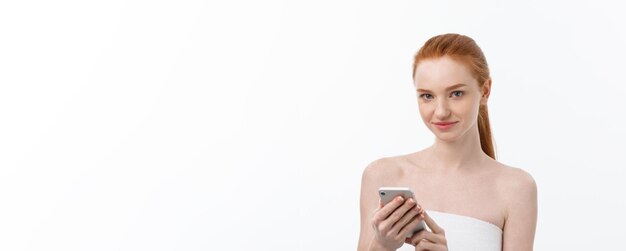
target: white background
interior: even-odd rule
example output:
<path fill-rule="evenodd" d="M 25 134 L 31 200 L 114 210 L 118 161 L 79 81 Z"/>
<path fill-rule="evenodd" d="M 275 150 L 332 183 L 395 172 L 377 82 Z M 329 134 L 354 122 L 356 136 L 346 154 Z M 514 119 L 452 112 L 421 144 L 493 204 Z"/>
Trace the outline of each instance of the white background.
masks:
<path fill-rule="evenodd" d="M 217 1 L 3 1 L 0 5 L 0 250 L 355 250 L 358 238 L 360 177 L 365 166 L 378 158 L 415 152 L 433 143 L 433 136 L 421 122 L 411 78 L 412 56 L 429 37 L 448 32 L 464 34 L 474 38 L 487 56 L 494 80 L 489 109 L 500 162 L 522 168 L 533 175 L 539 188 L 539 214 L 535 250 L 623 249 L 626 204 L 622 190 L 626 190 L 624 115 L 626 39 L 624 8 L 608 2 L 528 1 L 521 3 L 458 1 Z"/>

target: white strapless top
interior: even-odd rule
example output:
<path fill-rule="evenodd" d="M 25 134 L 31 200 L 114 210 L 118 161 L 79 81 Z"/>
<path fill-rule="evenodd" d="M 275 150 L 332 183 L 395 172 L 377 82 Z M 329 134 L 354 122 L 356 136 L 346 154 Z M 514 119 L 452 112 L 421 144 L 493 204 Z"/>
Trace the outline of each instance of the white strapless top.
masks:
<path fill-rule="evenodd" d="M 435 222 L 445 230 L 446 239 L 448 244 L 448 250 L 453 251 L 477 250 L 484 251 L 502 251 L 502 230 L 497 226 L 491 223 L 471 217 L 454 214 L 440 212 L 427 210 L 428 214 L 432 217 Z M 414 246 L 405 243 L 399 250 L 414 250 Z"/>

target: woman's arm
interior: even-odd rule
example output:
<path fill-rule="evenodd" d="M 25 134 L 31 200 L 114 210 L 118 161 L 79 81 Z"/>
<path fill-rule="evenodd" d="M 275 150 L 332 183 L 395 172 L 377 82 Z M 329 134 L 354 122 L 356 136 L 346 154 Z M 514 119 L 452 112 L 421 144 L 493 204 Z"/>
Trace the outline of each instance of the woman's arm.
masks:
<path fill-rule="evenodd" d="M 374 196 L 377 194 L 377 183 L 379 182 L 378 173 L 382 165 L 380 164 L 381 160 L 377 160 L 369 164 L 365 169 L 362 175 L 360 201 L 360 230 L 358 246 L 357 250 L 360 251 L 376 250 L 380 248 L 374 241 L 374 232 L 371 226 L 371 218 L 378 202 Z"/>
<path fill-rule="evenodd" d="M 360 208 L 360 232 L 357 250 L 362 251 L 378 251 L 395 250 L 400 247 L 404 243 L 407 232 L 414 228 L 420 222 L 416 220 L 408 221 L 419 212 L 414 208 L 415 204 L 406 200 L 402 201 L 395 199 L 383 207 L 378 198 L 378 188 L 386 184 L 393 184 L 398 175 L 397 171 L 393 166 L 389 164 L 387 158 L 383 158 L 370 163 L 364 170 L 361 183 Z M 407 213 L 410 209 L 415 212 Z M 399 225 L 398 222 L 404 222 Z"/>
<path fill-rule="evenodd" d="M 512 175 L 507 179 L 504 197 L 506 201 L 507 209 L 506 218 L 504 226 L 503 241 L 503 251 L 520 250 L 533 250 L 533 246 L 537 219 L 537 189 L 536 184 L 531 175 L 520 169 L 515 168 Z"/>

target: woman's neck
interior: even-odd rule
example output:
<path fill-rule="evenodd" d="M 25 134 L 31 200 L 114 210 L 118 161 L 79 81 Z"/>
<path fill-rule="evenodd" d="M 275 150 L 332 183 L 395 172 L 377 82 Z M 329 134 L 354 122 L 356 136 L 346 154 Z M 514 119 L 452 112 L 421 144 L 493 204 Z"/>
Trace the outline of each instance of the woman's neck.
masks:
<path fill-rule="evenodd" d="M 476 166 L 480 166 L 483 161 L 490 157 L 484 153 L 481 148 L 479 134 L 476 126 L 474 130 L 470 130 L 458 140 L 450 142 L 443 141 L 437 138 L 434 144 L 426 150 L 430 159 L 427 164 L 432 167 L 444 171 L 451 171 Z"/>

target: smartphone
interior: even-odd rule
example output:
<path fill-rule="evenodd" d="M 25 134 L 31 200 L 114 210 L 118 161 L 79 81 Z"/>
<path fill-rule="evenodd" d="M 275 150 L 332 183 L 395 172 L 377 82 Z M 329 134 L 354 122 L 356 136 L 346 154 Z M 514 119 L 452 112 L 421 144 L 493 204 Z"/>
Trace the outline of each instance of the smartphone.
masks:
<path fill-rule="evenodd" d="M 414 196 L 413 192 L 409 188 L 405 187 L 379 187 L 379 195 L 382 203 L 385 205 L 398 196 L 402 196 L 406 200 L 412 198 L 417 201 Z M 411 237 L 414 234 L 424 229 L 425 229 L 425 224 L 422 219 L 419 224 L 411 231 L 407 235 L 407 237 Z"/>

